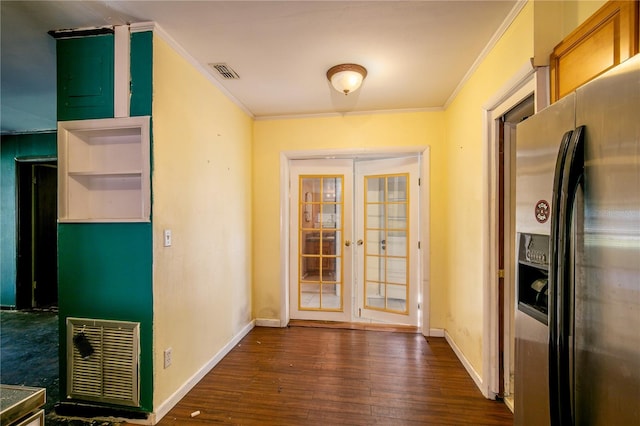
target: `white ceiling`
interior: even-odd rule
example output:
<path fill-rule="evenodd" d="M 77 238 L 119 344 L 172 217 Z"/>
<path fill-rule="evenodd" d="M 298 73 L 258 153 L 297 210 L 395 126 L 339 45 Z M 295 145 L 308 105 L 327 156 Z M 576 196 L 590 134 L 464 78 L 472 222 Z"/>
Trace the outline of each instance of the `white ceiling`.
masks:
<path fill-rule="evenodd" d="M 515 0 L 431 1 L 42 1 L 9 1 L 1 0 L 1 121 L 3 133 L 55 129 L 55 41 L 46 32 L 52 30 L 153 21 L 211 75 L 212 80 L 252 116 L 259 118 L 315 114 L 440 108 L 445 107 L 485 49 L 506 26 L 523 3 Z M 325 74 L 331 66 L 346 62 L 355 62 L 367 68 L 368 76 L 359 91 L 346 96 L 331 89 Z M 209 63 L 225 63 L 239 74 L 240 80 L 223 80 L 209 67 Z"/>

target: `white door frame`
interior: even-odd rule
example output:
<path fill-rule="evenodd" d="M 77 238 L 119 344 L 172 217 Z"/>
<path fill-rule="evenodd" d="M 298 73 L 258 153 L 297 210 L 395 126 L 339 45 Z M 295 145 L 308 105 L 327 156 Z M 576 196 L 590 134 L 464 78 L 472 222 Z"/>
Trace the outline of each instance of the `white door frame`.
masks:
<path fill-rule="evenodd" d="M 498 322 L 499 318 L 497 254 L 498 250 L 498 182 L 497 178 L 498 168 L 498 140 L 496 120 L 533 93 L 535 97 L 535 112 L 548 105 L 548 80 L 546 67 L 534 69 L 529 61 L 516 72 L 512 78 L 483 105 L 483 168 L 483 210 L 486 214 L 482 232 L 483 238 L 483 306 L 484 310 L 483 321 L 483 366 L 481 383 L 476 383 L 486 398 L 494 399 L 499 391 L 499 349 Z M 514 280 L 514 271 L 510 270 L 510 264 L 505 260 L 505 284 Z M 514 250 L 515 240 L 511 246 L 505 245 L 505 259 L 509 259 L 509 250 Z M 505 291 L 505 300 L 515 297 L 515 294 Z M 505 194 L 505 206 L 509 201 L 509 194 Z M 505 285 L 505 290 L 509 287 Z"/>
<path fill-rule="evenodd" d="M 275 326 L 286 327 L 290 320 L 289 309 L 289 285 L 290 255 L 289 240 L 290 236 L 289 227 L 289 197 L 290 161 L 304 159 L 335 159 L 339 158 L 352 159 L 368 159 L 402 157 L 409 155 L 421 155 L 421 162 L 420 177 L 422 183 L 420 187 L 420 222 L 419 229 L 421 245 L 420 256 L 421 268 L 421 290 L 422 298 L 419 302 L 422 308 L 422 334 L 428 337 L 430 329 L 429 325 L 430 281 L 430 238 L 429 228 L 430 218 L 430 190 L 430 146 L 417 146 L 415 147 L 408 147 L 368 149 L 342 149 L 320 150 L 284 151 L 280 153 L 280 278 L 281 285 L 280 306 L 280 319 L 279 324 L 269 324 Z"/>

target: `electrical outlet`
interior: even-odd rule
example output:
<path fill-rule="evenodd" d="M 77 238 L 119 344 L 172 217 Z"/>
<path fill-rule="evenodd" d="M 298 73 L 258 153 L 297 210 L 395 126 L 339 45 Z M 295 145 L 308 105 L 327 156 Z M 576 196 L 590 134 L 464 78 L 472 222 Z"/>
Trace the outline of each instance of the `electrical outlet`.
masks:
<path fill-rule="evenodd" d="M 172 363 L 172 348 L 168 347 L 170 348 L 165 349 L 164 352 L 164 367 L 165 369 L 169 367 Z"/>
<path fill-rule="evenodd" d="M 170 229 L 165 229 L 164 232 L 164 247 L 170 247 L 172 243 L 172 233 Z"/>

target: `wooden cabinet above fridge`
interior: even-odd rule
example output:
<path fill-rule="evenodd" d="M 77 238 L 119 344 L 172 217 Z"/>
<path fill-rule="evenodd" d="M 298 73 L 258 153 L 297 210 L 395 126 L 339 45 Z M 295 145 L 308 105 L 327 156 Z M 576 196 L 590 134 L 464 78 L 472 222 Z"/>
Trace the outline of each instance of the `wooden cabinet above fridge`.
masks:
<path fill-rule="evenodd" d="M 595 13 L 554 48 L 553 52 L 550 56 L 551 102 L 555 102 L 578 87 L 638 53 L 639 35 L 639 1 L 613 0 L 606 3 Z"/>

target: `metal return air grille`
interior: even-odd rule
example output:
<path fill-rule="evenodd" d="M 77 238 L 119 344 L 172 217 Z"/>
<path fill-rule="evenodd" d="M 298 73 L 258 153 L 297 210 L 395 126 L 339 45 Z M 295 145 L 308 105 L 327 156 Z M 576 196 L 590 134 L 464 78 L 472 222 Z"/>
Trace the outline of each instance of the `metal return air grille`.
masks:
<path fill-rule="evenodd" d="M 119 321 L 107 321 L 91 319 L 67 318 L 67 358 L 68 362 L 67 393 L 69 397 L 82 400 L 93 401 L 139 407 L 139 323 Z"/>

